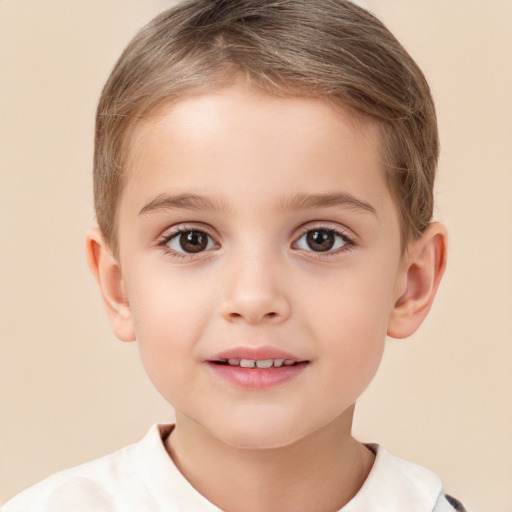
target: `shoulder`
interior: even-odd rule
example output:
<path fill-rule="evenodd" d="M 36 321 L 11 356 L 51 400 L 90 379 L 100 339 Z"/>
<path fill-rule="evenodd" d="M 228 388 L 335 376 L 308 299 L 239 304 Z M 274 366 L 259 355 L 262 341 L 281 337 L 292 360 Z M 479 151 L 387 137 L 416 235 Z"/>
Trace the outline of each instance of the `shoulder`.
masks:
<path fill-rule="evenodd" d="M 356 512 L 370 510 L 382 510 L 388 512 L 399 512 L 405 510 L 413 510 L 419 512 L 453 512 L 460 509 L 454 508 L 455 501 L 449 501 L 444 494 L 441 481 L 433 472 L 421 466 L 394 456 L 376 444 L 367 445 L 376 455 L 374 465 L 367 479 L 358 493 L 341 511 L 346 512 Z"/>
<path fill-rule="evenodd" d="M 149 496 L 137 467 L 141 449 L 144 444 L 148 445 L 148 439 L 159 435 L 155 425 L 141 442 L 126 447 L 111 454 L 92 461 L 57 473 L 30 487 L 13 498 L 1 508 L 1 512 L 38 512 L 72 510 L 77 512 L 94 510 L 99 512 L 103 511 L 126 510 L 119 507 L 120 497 L 136 493 Z"/>

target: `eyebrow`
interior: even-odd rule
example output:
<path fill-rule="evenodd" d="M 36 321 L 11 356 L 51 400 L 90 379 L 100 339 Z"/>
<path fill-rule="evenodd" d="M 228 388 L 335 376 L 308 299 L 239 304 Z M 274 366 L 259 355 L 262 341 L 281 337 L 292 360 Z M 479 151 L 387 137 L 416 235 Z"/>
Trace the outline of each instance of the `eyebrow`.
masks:
<path fill-rule="evenodd" d="M 375 208 L 365 201 L 361 200 L 346 192 L 339 193 L 319 194 L 296 194 L 280 203 L 278 210 L 283 211 L 320 208 L 339 206 L 343 206 L 369 212 L 377 216 Z M 140 210 L 139 215 L 148 214 L 161 210 L 178 209 L 186 209 L 200 211 L 229 211 L 227 203 L 220 200 L 210 198 L 194 194 L 182 194 L 176 195 L 160 194 L 148 203 Z"/>
<path fill-rule="evenodd" d="M 376 209 L 370 204 L 346 192 L 340 192 L 336 193 L 316 194 L 306 194 L 300 193 L 295 195 L 280 204 L 279 211 L 309 209 L 330 207 L 339 206 L 343 206 L 371 213 L 377 217 Z"/>
<path fill-rule="evenodd" d="M 185 209 L 201 211 L 224 211 L 228 210 L 227 204 L 222 201 L 194 194 L 180 194 L 176 195 L 160 194 L 148 203 L 140 210 L 139 215 L 152 213 L 160 210 L 179 209 Z"/>

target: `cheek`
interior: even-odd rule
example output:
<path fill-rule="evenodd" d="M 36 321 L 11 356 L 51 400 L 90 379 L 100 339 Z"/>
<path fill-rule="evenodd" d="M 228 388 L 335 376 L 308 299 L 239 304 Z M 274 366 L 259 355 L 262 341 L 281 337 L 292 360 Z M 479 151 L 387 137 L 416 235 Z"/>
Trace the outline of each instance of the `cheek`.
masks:
<path fill-rule="evenodd" d="M 175 344 L 182 340 L 184 344 L 190 343 L 190 338 L 194 336 L 194 332 L 199 330 L 208 317 L 210 309 L 211 299 L 208 294 L 209 286 L 196 276 L 189 276 L 183 272 L 174 272 L 164 265 L 146 265 L 147 272 L 140 271 L 136 279 L 126 285 L 134 323 L 135 331 L 140 342 L 146 343 L 167 345 L 171 342 Z"/>
<path fill-rule="evenodd" d="M 197 359 L 195 351 L 203 329 L 209 318 L 211 301 L 194 286 L 189 286 L 172 279 L 152 279 L 146 274 L 147 278 L 134 281 L 127 289 L 129 298 L 133 297 L 130 304 L 141 359 L 148 375 L 157 389 L 171 402 L 169 395 L 175 388 L 185 386 L 192 376 L 191 366 Z"/>
<path fill-rule="evenodd" d="M 348 386 L 361 392 L 375 375 L 381 360 L 384 348 L 386 332 L 385 323 L 377 318 L 360 315 L 356 309 L 351 316 L 346 308 L 347 316 L 338 314 L 336 321 L 330 323 L 331 328 L 320 337 L 324 353 L 328 356 L 325 360 L 333 369 L 329 372 L 342 387 Z"/>
<path fill-rule="evenodd" d="M 305 298 L 308 290 L 318 290 L 308 298 L 309 307 L 303 306 L 303 314 L 310 317 L 310 324 L 328 332 L 332 336 L 352 339 L 367 340 L 370 344 L 372 339 L 385 337 L 388 319 L 393 305 L 394 281 L 392 277 L 386 279 L 382 278 L 382 274 L 389 273 L 389 269 L 383 269 L 370 273 L 351 268 L 325 279 L 322 287 L 315 287 L 313 283 L 305 288 L 298 296 Z"/>
<path fill-rule="evenodd" d="M 332 375 L 334 384 L 338 383 L 342 387 L 347 386 L 360 391 L 365 388 L 376 372 L 382 357 L 392 301 L 392 290 L 391 281 L 376 286 L 373 279 L 363 280 L 359 272 L 359 278 L 344 277 L 338 281 L 333 282 L 330 294 L 320 294 L 315 299 L 314 309 L 310 309 L 313 315 L 308 322 L 313 336 L 321 346 L 321 352 L 327 356 L 325 362 L 331 368 L 327 375 Z"/>

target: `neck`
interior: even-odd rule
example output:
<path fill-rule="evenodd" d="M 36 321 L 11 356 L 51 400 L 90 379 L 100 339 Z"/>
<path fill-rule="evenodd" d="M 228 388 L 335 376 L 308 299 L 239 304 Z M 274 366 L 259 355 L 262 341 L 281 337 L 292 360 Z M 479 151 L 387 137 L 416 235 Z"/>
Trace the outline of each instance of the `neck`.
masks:
<path fill-rule="evenodd" d="M 285 512 L 328 511 L 339 510 L 355 495 L 364 482 L 373 464 L 374 456 L 368 449 L 353 439 L 350 432 L 354 407 L 319 431 L 286 447 L 258 450 L 233 447 L 214 437 L 195 423 L 177 413 L 176 428 L 166 442 L 167 450 L 177 466 L 193 487 L 217 507 L 230 512 L 269 512 L 274 511 Z"/>

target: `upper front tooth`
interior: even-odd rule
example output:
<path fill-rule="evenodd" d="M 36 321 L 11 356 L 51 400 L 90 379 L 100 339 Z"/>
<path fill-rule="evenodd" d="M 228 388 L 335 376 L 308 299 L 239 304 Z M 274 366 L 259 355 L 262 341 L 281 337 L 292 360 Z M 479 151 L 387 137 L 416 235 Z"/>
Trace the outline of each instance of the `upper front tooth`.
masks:
<path fill-rule="evenodd" d="M 239 366 L 245 368 L 256 368 L 265 369 L 273 367 L 280 367 L 284 365 L 287 366 L 295 365 L 295 361 L 290 359 L 271 359 L 261 360 L 245 359 L 231 358 L 226 361 L 232 366 Z"/>
<path fill-rule="evenodd" d="M 272 359 L 268 359 L 266 360 L 260 360 L 256 361 L 256 366 L 259 368 L 269 368 L 273 365 L 273 361 Z"/>

